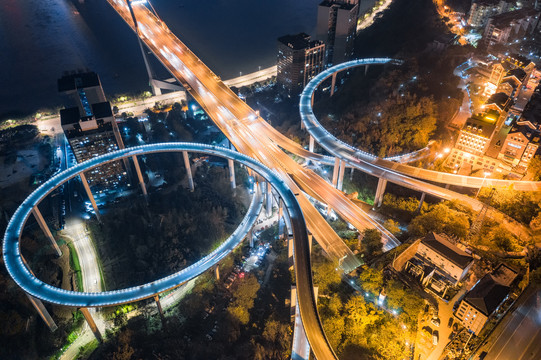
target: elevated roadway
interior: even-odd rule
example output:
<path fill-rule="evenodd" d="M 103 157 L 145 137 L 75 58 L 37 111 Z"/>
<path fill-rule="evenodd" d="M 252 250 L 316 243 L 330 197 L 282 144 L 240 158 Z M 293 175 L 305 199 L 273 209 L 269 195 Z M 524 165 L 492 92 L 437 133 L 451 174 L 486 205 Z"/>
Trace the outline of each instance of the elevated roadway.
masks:
<path fill-rule="evenodd" d="M 289 214 L 296 250 L 294 255 L 300 312 L 312 348 L 318 359 L 335 359 L 336 357 L 324 333 L 317 310 L 316 301 L 313 291 L 309 241 L 303 214 L 296 196 L 282 179 L 272 170 L 255 160 L 243 154 L 219 147 L 192 143 L 161 143 L 140 146 L 119 150 L 97 157 L 76 165 L 54 176 L 29 195 L 14 213 L 6 229 L 3 245 L 3 256 L 7 270 L 16 283 L 28 294 L 39 299 L 56 304 L 83 308 L 109 306 L 145 299 L 178 286 L 215 265 L 222 259 L 242 240 L 257 217 L 256 212 L 249 211 L 247 216 L 229 239 L 208 255 L 196 263 L 174 274 L 147 284 L 120 290 L 101 292 L 77 292 L 64 290 L 47 284 L 35 277 L 27 267 L 20 251 L 20 238 L 25 224 L 35 206 L 58 186 L 83 172 L 105 163 L 128 157 L 154 153 L 174 151 L 181 152 L 187 151 L 228 158 L 238 162 L 252 169 L 270 183 L 281 197 L 284 207 Z M 261 209 L 262 203 L 261 197 L 255 204 Z"/>
<path fill-rule="evenodd" d="M 332 67 L 322 72 L 312 79 L 301 94 L 300 103 L 300 110 L 301 120 L 306 129 L 315 140 L 319 144 L 332 155 L 344 160 L 352 166 L 373 175 L 403 186 L 430 193 L 439 197 L 448 198 L 453 198 L 453 192 L 438 190 L 432 187 L 427 187 L 428 183 L 415 181 L 417 179 L 449 185 L 453 185 L 473 188 L 488 187 L 504 187 L 524 191 L 541 191 L 541 182 L 512 180 L 505 180 L 475 177 L 439 172 L 415 167 L 379 158 L 343 142 L 335 137 L 320 124 L 313 112 L 312 105 L 314 93 L 323 81 L 341 71 L 360 66 L 377 65 L 394 63 L 398 61 L 388 58 L 369 58 L 350 61 Z"/>
<path fill-rule="evenodd" d="M 344 219 L 360 230 L 367 228 L 378 227 L 382 232 L 384 241 L 390 248 L 399 244 L 394 236 L 374 221 L 342 193 L 312 171 L 304 168 L 294 161 L 272 138 L 275 134 L 272 128 L 263 132 L 255 130 L 254 126 L 263 122 L 250 107 L 235 94 L 182 43 L 151 11 L 141 4 L 131 6 L 138 25 L 136 29 L 129 8 L 123 0 L 109 0 L 109 2 L 173 76 L 180 82 L 239 151 L 257 159 L 277 172 L 299 196 L 299 201 L 303 210 L 310 231 L 329 256 L 337 261 L 347 273 L 360 265 L 359 260 L 336 234 L 323 217 L 305 197 L 301 194 L 301 190 L 313 197 L 328 204 Z"/>

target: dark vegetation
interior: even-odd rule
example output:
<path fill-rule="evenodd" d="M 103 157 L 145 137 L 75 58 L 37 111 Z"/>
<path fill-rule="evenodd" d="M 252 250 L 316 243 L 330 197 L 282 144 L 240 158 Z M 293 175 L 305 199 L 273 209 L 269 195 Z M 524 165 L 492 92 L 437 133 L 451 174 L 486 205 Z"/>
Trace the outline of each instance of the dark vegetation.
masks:
<path fill-rule="evenodd" d="M 409 347 L 406 342 L 411 342 L 415 335 L 418 314 L 422 307 L 423 301 L 421 297 L 414 292 L 406 290 L 403 284 L 390 273 L 382 270 L 366 266 L 359 271 L 359 277 L 353 280 L 361 286 L 363 292 L 356 292 L 342 279 L 335 265 L 323 257 L 319 246 L 314 246 L 313 253 L 314 275 L 314 282 L 319 291 L 318 306 L 326 334 L 333 347 L 341 359 L 403 359 L 409 356 Z M 383 287 L 388 295 L 384 306 L 377 305 L 376 300 Z"/>
<path fill-rule="evenodd" d="M 234 265 L 239 263 L 242 255 L 246 250 L 239 248 L 220 265 L 221 280 L 216 280 L 210 271 L 197 278 L 195 287 L 182 301 L 179 306 L 175 306 L 168 314 L 166 328 L 162 328 L 157 317 L 146 318 L 142 316 L 129 320 L 124 328 L 115 334 L 110 334 L 110 340 L 101 347 L 92 355 L 91 359 L 129 359 L 133 358 L 188 359 L 290 359 L 292 333 L 288 307 L 283 300 L 289 298 L 290 275 L 286 249 L 281 241 L 275 241 L 273 245 L 272 255 L 277 257 L 272 263 L 265 263 L 263 269 L 246 273 L 245 277 L 237 279 L 229 289 L 225 288 L 224 284 Z M 274 238 L 276 228 L 267 229 L 270 235 L 263 233 L 261 237 Z"/>
<path fill-rule="evenodd" d="M 185 170 L 179 154 L 169 154 L 170 158 L 148 156 L 147 160 L 167 162 L 164 179 L 172 184 L 150 194 L 148 203 L 126 199 L 115 205 L 109 210 L 101 225 L 95 222 L 90 225 L 93 237 L 98 243 L 99 255 L 103 263 L 115 264 L 104 269 L 108 288 L 115 288 L 139 285 L 173 273 L 200 259 L 226 238 L 237 226 L 246 210 L 247 202 L 244 198 L 242 189 L 231 190 L 227 176 L 227 169 L 220 167 L 208 167 L 205 162 L 197 170 L 195 178 L 195 192 L 191 192 L 174 180 L 176 176 L 184 177 Z"/>

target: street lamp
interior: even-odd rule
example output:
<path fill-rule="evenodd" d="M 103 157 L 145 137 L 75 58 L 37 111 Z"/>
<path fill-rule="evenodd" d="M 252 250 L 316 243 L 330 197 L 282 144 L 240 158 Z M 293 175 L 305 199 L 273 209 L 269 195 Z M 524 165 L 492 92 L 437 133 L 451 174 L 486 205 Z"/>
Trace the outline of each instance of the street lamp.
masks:
<path fill-rule="evenodd" d="M 484 175 L 480 188 L 479 188 L 475 197 L 475 199 L 477 199 L 480 193 L 482 186 L 483 188 L 484 181 L 487 179 L 485 178 L 491 174 L 492 173 L 484 171 Z"/>

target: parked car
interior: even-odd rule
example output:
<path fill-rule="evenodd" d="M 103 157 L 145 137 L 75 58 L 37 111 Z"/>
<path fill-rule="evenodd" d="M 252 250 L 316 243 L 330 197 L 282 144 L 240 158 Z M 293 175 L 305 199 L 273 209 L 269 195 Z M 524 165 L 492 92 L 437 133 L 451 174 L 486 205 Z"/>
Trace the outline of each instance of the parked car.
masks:
<path fill-rule="evenodd" d="M 433 333 L 433 344 L 436 345 L 438 344 L 439 336 L 438 331 L 435 330 Z"/>
<path fill-rule="evenodd" d="M 438 318 L 433 318 L 431 321 L 431 322 L 434 326 L 439 327 L 440 325 L 440 319 Z"/>
<path fill-rule="evenodd" d="M 453 321 L 454 321 L 453 317 L 450 317 L 448 323 L 448 328 L 451 328 L 452 324 L 453 326 Z"/>

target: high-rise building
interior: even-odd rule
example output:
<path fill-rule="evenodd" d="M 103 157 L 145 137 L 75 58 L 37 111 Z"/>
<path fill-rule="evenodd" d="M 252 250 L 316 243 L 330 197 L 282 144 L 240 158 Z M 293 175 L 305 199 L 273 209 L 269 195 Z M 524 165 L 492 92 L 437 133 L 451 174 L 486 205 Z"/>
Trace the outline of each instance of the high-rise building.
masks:
<path fill-rule="evenodd" d="M 483 43 L 489 48 L 495 45 L 505 45 L 514 41 L 519 40 L 533 33 L 537 26 L 538 25 L 540 12 L 534 9 L 526 8 L 492 16 L 488 20 L 483 36 Z"/>
<path fill-rule="evenodd" d="M 112 112 L 110 103 L 106 99 L 98 75 L 93 72 L 64 75 L 58 82 L 58 91 L 70 96 L 77 105 L 60 111 L 61 123 L 62 128 L 77 161 L 82 162 L 89 159 L 124 147 L 116 121 Z M 114 161 L 85 172 L 86 178 L 94 193 L 101 193 L 115 191 L 125 186 L 129 186 L 127 172 L 128 162 Z"/>
<path fill-rule="evenodd" d="M 326 66 L 331 66 L 352 59 L 354 52 L 354 42 L 356 33 L 356 29 L 358 10 L 358 5 L 356 1 L 324 0 L 318 7 L 318 13 L 316 33 L 316 39 L 324 42 L 326 47 L 326 56 L 325 60 Z"/>
<path fill-rule="evenodd" d="M 277 74 L 277 83 L 291 95 L 296 95 L 300 93 L 311 79 L 322 71 L 324 67 L 325 45 L 322 41 L 311 41 L 310 36 L 304 33 L 294 35 L 286 35 L 278 39 Z"/>
<path fill-rule="evenodd" d="M 491 16 L 500 14 L 516 9 L 516 3 L 512 1 L 500 0 L 480 0 L 472 3 L 469 14 L 468 21 L 468 25 L 475 27 L 483 27 Z"/>

